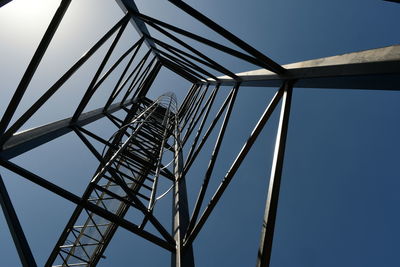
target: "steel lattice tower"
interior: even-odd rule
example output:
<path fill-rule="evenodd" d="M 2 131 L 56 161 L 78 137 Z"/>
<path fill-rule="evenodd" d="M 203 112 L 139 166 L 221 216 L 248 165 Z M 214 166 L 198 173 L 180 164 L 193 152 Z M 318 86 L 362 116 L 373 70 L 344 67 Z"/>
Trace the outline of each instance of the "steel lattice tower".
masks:
<path fill-rule="evenodd" d="M 117 0 L 125 15 L 91 48 L 71 67 L 21 116 L 11 123 L 15 113 L 60 23 L 72 0 L 62 0 L 0 121 L 0 165 L 5 168 L 73 203 L 76 207 L 48 258 L 45 266 L 96 266 L 119 226 L 172 253 L 172 266 L 195 266 L 192 244 L 214 209 L 273 112 L 280 104 L 280 115 L 265 212 L 257 261 L 257 266 L 269 266 L 276 218 L 293 88 L 329 88 L 383 90 L 399 90 L 400 72 L 400 45 L 295 63 L 283 67 L 181 0 L 169 0 L 174 6 L 202 23 L 242 50 L 236 50 L 181 28 L 140 13 L 133 0 Z M 10 161 L 15 157 L 60 137 L 73 131 L 99 162 L 98 166 L 83 195 L 79 196 Z M 268 105 L 205 208 L 201 210 L 212 174 L 240 86 L 279 88 Z M 21 128 L 71 77 L 108 39 L 112 42 L 72 117 L 25 131 L 19 132 Z M 222 121 L 194 208 L 191 212 L 188 206 L 186 183 L 186 175 L 223 115 Z M 37 266 L 4 184 L 0 178 L 1 205 L 23 266 Z M 167 93 L 156 99 L 149 99 L 147 95 L 161 68 L 167 68 L 192 84 L 183 102 L 179 104 L 173 93 Z M 240 73 L 234 73 L 213 59 L 178 38 L 178 34 L 252 64 L 263 69 Z M 98 88 L 129 54 L 130 58 L 114 88 L 110 88 L 108 100 L 101 109 L 83 112 Z M 126 27 L 131 24 L 136 28 L 141 36 L 109 69 L 105 68 Z M 168 230 L 153 213 L 153 209 L 166 194 L 172 194 L 171 218 L 173 222 L 173 231 Z M 107 141 L 84 126 L 105 117 L 119 128 Z M 232 86 L 231 90 L 215 114 L 208 128 L 204 129 L 221 86 Z M 148 25 L 167 37 L 172 43 L 165 42 L 150 35 Z M 147 49 L 146 53 L 131 71 L 130 67 L 140 49 Z M 161 192 L 158 188 L 161 179 L 171 184 L 167 192 Z M 89 137 L 103 144 L 103 151 L 98 151 L 91 142 Z M 124 217 L 129 210 L 136 210 L 138 215 L 133 219 Z M 123 111 L 124 117 L 120 118 L 112 114 L 117 111 Z M 119 95 L 123 95 L 122 101 L 114 103 Z M 149 224 L 155 229 L 157 234 L 148 230 Z M 175 47 L 176 42 L 187 51 Z M 194 133 L 193 143 L 187 142 Z M 2 0 L 0 7 L 10 1 Z M 187 148 L 188 153 L 184 154 L 183 148 Z M 207 98 L 207 90 L 212 90 Z"/>

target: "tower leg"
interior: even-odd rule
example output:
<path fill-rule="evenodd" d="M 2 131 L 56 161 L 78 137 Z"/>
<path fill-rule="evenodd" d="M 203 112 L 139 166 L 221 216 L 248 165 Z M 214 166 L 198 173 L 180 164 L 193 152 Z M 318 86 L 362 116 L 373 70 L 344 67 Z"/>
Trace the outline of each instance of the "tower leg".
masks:
<path fill-rule="evenodd" d="M 270 180 L 264 217 L 262 228 L 260 245 L 258 253 L 257 267 L 266 267 L 270 266 L 271 255 L 273 238 L 274 234 L 277 211 L 280 188 L 283 166 L 285 148 L 288 126 L 292 93 L 292 84 L 289 80 L 284 86 L 284 92 L 282 100 L 280 117 L 277 135 L 273 160 L 271 171 Z"/>
<path fill-rule="evenodd" d="M 173 236 L 176 242 L 176 252 L 171 255 L 171 267 L 195 267 L 194 258 L 192 245 L 183 247 L 183 239 L 190 220 L 188 206 L 186 186 L 185 180 L 182 176 L 183 170 L 183 157 L 180 142 L 180 135 L 177 121 L 176 120 L 175 129 L 175 156 L 174 167 L 175 183 L 173 193 L 172 220 L 173 218 Z"/>
<path fill-rule="evenodd" d="M 27 267 L 35 267 L 37 266 L 28 243 L 25 236 L 9 196 L 2 178 L 0 174 L 0 203 L 3 210 L 4 215 L 10 231 L 20 259 L 22 266 Z"/>

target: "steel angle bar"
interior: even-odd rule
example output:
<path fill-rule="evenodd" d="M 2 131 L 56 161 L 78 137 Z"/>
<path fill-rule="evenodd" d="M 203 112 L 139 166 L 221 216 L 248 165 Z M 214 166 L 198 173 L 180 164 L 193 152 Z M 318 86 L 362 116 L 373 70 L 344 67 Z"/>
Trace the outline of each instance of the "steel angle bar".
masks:
<path fill-rule="evenodd" d="M 108 107 L 109 107 L 119 94 L 122 90 L 124 86 L 124 82 L 122 86 L 120 86 L 122 82 L 122 81 L 130 67 L 137 54 L 140 49 L 143 42 L 144 38 L 142 38 L 138 41 L 138 45 L 135 44 L 135 51 L 132 55 L 125 68 L 122 73 L 113 90 L 111 94 L 104 107 L 104 111 L 106 111 Z"/>
<path fill-rule="evenodd" d="M 192 84 L 192 85 L 189 90 L 184 99 L 182 102 L 181 106 L 180 106 L 178 111 L 177 114 L 180 119 L 180 113 L 181 115 L 183 111 L 186 107 L 193 94 L 196 90 L 197 86 L 196 84 Z"/>
<path fill-rule="evenodd" d="M 225 133 L 228 124 L 235 102 L 236 97 L 239 89 L 240 83 L 234 86 L 232 95 L 229 101 L 228 107 L 218 135 L 214 146 L 206 172 L 204 176 L 203 182 L 198 195 L 194 208 L 190 222 L 186 233 L 190 233 L 192 230 L 197 220 L 207 189 L 218 155 Z"/>
<path fill-rule="evenodd" d="M 158 50 L 162 56 L 163 59 L 166 59 L 170 61 L 176 65 L 183 69 L 187 72 L 192 74 L 193 76 L 197 77 L 201 80 L 206 80 L 207 78 L 201 74 L 199 73 L 192 67 L 186 63 L 162 51 Z"/>
<path fill-rule="evenodd" d="M 75 126 L 76 129 L 80 132 L 82 132 L 96 140 L 101 143 L 110 147 L 114 149 L 118 148 L 118 146 L 112 144 L 108 141 L 93 133 L 84 128 L 79 126 Z"/>
<path fill-rule="evenodd" d="M 176 60 L 178 57 L 181 61 L 185 62 L 185 64 L 202 73 L 210 77 L 216 81 L 218 81 L 218 78 L 214 75 L 207 71 L 203 68 L 194 63 L 188 59 L 184 56 L 167 47 L 162 46 L 164 47 L 163 48 L 173 55 L 173 57 L 174 55 Z M 157 49 L 157 51 L 161 53 L 162 50 Z M 163 53 L 165 53 L 164 51 Z"/>
<path fill-rule="evenodd" d="M 156 57 L 158 56 L 157 52 L 152 49 L 157 47 L 156 46 L 152 40 L 146 37 L 146 36 L 151 35 L 150 34 L 145 24 L 140 20 L 133 16 L 131 16 L 131 22 L 135 29 L 136 29 L 140 36 L 145 36 L 145 42 L 147 46 L 148 46 L 150 50 Z M 123 13 L 127 13 L 129 9 L 130 10 L 138 12 L 138 9 L 135 3 L 135 1 L 131 0 L 116 0 L 117 3 L 123 11 Z"/>
<path fill-rule="evenodd" d="M 218 63 L 192 47 L 173 35 L 168 32 L 155 24 L 150 22 L 146 22 L 155 29 L 163 34 L 172 40 L 184 47 L 190 51 L 203 59 L 208 62 L 220 71 L 220 72 L 225 74 L 234 79 L 238 79 L 238 78 L 235 74 L 224 67 Z"/>
<path fill-rule="evenodd" d="M 117 129 L 121 129 L 120 128 L 122 125 L 116 121 L 113 117 L 108 114 L 106 114 L 106 116 L 109 120 L 110 121 L 115 125 Z"/>
<path fill-rule="evenodd" d="M 178 119 L 180 124 L 182 124 L 182 122 L 186 120 L 186 118 L 193 108 L 194 104 L 197 99 L 202 88 L 202 85 L 197 85 L 194 89 L 193 93 L 188 100 L 186 106 L 179 115 L 180 115 Z"/>
<path fill-rule="evenodd" d="M 178 120 L 181 124 L 183 118 L 186 114 L 191 102 L 193 97 L 197 91 L 200 85 L 194 83 L 186 95 L 184 100 L 177 113 L 178 119 Z"/>
<path fill-rule="evenodd" d="M 189 159 L 192 157 L 192 153 L 193 153 L 196 146 L 199 138 L 209 114 L 212 106 L 213 106 L 214 101 L 220 86 L 218 85 L 217 84 L 209 100 L 211 101 L 209 102 L 204 116 L 201 122 L 194 138 L 194 140 L 188 153 L 187 159 Z M 196 121 L 195 126 L 197 123 Z"/>
<path fill-rule="evenodd" d="M 290 112 L 292 95 L 292 82 L 286 82 L 284 86 L 284 92 L 282 98 L 281 112 L 280 117 L 276 140 L 269 185 L 264 217 L 262 227 L 260 244 L 258 252 L 257 267 L 265 267 L 270 266 L 270 262 L 275 226 L 278 204 L 282 174 L 283 169 L 284 157 Z"/>
<path fill-rule="evenodd" d="M 179 54 L 188 58 L 190 58 L 204 65 L 220 72 L 223 72 L 215 66 L 204 60 L 188 53 L 178 48 L 172 46 L 153 37 L 151 37 L 151 39 L 165 49 L 171 52 L 172 53 L 173 52 L 177 54 Z M 218 81 L 218 77 L 216 81 L 217 83 Z"/>
<path fill-rule="evenodd" d="M 197 115 L 200 108 L 203 103 L 203 101 L 207 92 L 209 88 L 209 84 L 207 84 L 193 111 L 191 115 L 190 115 L 181 128 L 181 132 L 184 129 L 187 123 L 188 122 L 189 122 L 189 126 L 187 127 L 185 135 L 183 141 L 184 141 L 189 137 L 188 132 L 189 134 L 191 127 L 192 129 L 193 124 L 196 120 Z M 190 119 L 190 123 L 189 121 Z"/>
<path fill-rule="evenodd" d="M 196 74 L 196 76 L 200 77 L 200 78 L 205 80 L 205 77 L 200 75 L 203 74 L 207 75 L 213 79 L 216 78 L 214 75 L 204 70 L 193 63 L 184 58 L 183 59 L 170 54 L 161 50 L 159 50 L 157 49 L 158 52 L 165 57 L 166 57 L 172 61 L 185 68 L 189 68 L 193 73 L 199 72 L 202 74 Z"/>
<path fill-rule="evenodd" d="M 94 94 L 98 88 L 98 87 L 95 86 L 102 72 L 113 52 L 129 21 L 129 16 L 125 14 L 124 18 L 124 22 L 123 22 L 112 43 L 103 59 L 86 91 L 73 116 L 72 117 L 72 121 L 76 121 L 87 105 Z"/>
<path fill-rule="evenodd" d="M 158 74 L 162 66 L 162 64 L 161 62 L 157 60 L 153 68 L 150 73 L 138 88 L 137 93 L 135 91 L 134 97 L 138 97 L 140 99 L 146 96 L 151 86 Z"/>
<path fill-rule="evenodd" d="M 35 52 L 20 82 L 0 122 L 0 136 L 5 132 L 17 108 L 39 65 L 49 45 L 71 2 L 71 0 L 63 0 L 60 4 L 52 19 Z"/>
<path fill-rule="evenodd" d="M 37 110 L 44 105 L 49 98 L 57 92 L 60 87 L 90 58 L 113 34 L 124 22 L 124 18 L 117 23 L 90 49 L 60 78 L 31 106 L 4 134 L 0 139 L 0 145 L 4 144 L 14 133 L 16 133 Z"/>
<path fill-rule="evenodd" d="M 167 61 L 171 64 L 172 64 L 177 68 L 182 69 L 180 70 L 184 71 L 189 74 L 196 78 L 198 80 L 204 80 L 205 78 L 205 76 L 203 76 L 195 71 L 189 67 L 186 66 L 178 61 L 175 61 L 171 59 L 172 58 L 164 55 L 161 56 L 160 54 L 160 59 L 164 60 L 162 61 Z"/>
<path fill-rule="evenodd" d="M 83 126 L 102 118 L 107 115 L 103 111 L 103 107 L 95 110 L 84 113 L 80 116 L 78 121 L 74 124 L 71 124 L 71 118 L 68 118 L 25 131 L 15 134 L 2 146 L 2 150 L 0 150 L 0 158 L 5 159 L 10 159 L 28 151 L 43 144 L 55 139 L 72 131 L 71 126 Z M 112 113 L 121 109 L 121 103 L 117 103 L 110 106 L 108 113 Z M 127 106 L 131 105 L 132 99 L 129 103 L 123 104 Z"/>
<path fill-rule="evenodd" d="M 1 175 L 0 176 L 0 202 L 6 221 L 12 237 L 14 243 L 20 259 L 22 266 L 27 267 L 36 267 L 37 265 L 34 258 L 20 223 L 17 215 L 14 208 L 11 200 L 7 191 Z"/>
<path fill-rule="evenodd" d="M 32 173 L 9 161 L 4 160 L 0 158 L 0 165 L 38 185 L 68 200 L 79 206 L 84 208 L 132 232 L 157 245 L 171 251 L 175 251 L 175 247 L 158 237 L 150 233 L 143 230 L 140 230 L 138 226 L 124 219 L 119 218 L 118 216 L 97 206 L 94 204 L 84 200 L 72 193 L 50 182 L 37 175 Z"/>
<path fill-rule="evenodd" d="M 105 162 L 102 156 L 101 155 L 91 143 L 80 131 L 80 128 L 76 127 L 73 127 L 74 132 L 76 133 L 81 140 L 92 153 L 101 164 L 105 164 Z"/>
<path fill-rule="evenodd" d="M 201 98 L 201 94 L 200 93 L 202 89 L 203 85 L 199 85 L 196 89 L 195 93 L 193 95 L 189 101 L 187 107 L 187 108 L 183 114 L 179 114 L 181 115 L 180 118 L 178 118 L 180 125 L 184 125 L 186 124 L 188 120 L 196 106 L 196 103 L 200 100 L 197 98 Z M 185 127 L 183 126 L 181 126 L 180 129 L 181 130 Z M 206 87 L 208 88 L 209 85 L 207 83 Z"/>
<path fill-rule="evenodd" d="M 186 174 L 192 165 L 197 156 L 213 130 L 215 126 L 219 120 L 222 114 L 226 108 L 231 98 L 234 91 L 234 87 L 225 99 L 223 103 L 217 113 L 203 137 L 198 146 L 191 155 L 188 155 L 185 166 L 184 167 L 184 174 Z"/>
<path fill-rule="evenodd" d="M 383 0 L 385 1 L 397 3 L 400 3 L 400 0 Z"/>
<path fill-rule="evenodd" d="M 211 93 L 208 98 L 206 102 L 202 108 L 199 114 L 189 126 L 182 143 L 183 147 L 186 143 L 193 130 L 198 123 L 198 122 L 203 115 L 205 111 L 210 109 L 210 103 L 212 102 L 216 95 L 216 92 L 220 86 L 216 85 Z"/>
<path fill-rule="evenodd" d="M 149 50 L 143 57 L 131 73 L 124 82 L 121 87 L 124 87 L 133 75 L 135 74 L 135 75 L 124 96 L 121 102 L 123 102 L 126 100 L 133 89 L 139 75 L 145 63 L 151 52 L 151 50 Z"/>
<path fill-rule="evenodd" d="M 156 57 L 153 57 L 143 72 L 139 77 L 137 81 L 133 84 L 132 89 L 131 87 L 128 94 L 127 92 L 127 97 L 131 93 L 136 86 L 137 85 L 138 85 L 136 90 L 133 95 L 133 98 L 140 97 L 140 95 L 143 96 L 143 90 L 141 93 L 141 90 L 143 83 L 147 78 L 152 66 L 153 66 L 154 62 L 156 62 L 156 64 L 160 61 L 156 60 Z"/>
<path fill-rule="evenodd" d="M 275 73 L 282 74 L 286 71 L 283 67 L 272 60 L 254 48 L 236 36 L 213 21 L 186 3 L 180 0 L 168 0 L 173 4 L 188 14 L 204 24 L 208 27 L 247 52 L 252 55 L 257 59 L 265 64 L 267 68 Z"/>
<path fill-rule="evenodd" d="M 108 116 L 112 118 L 116 121 L 122 126 L 123 126 L 124 121 L 121 119 L 111 114 L 108 114 Z"/>
<path fill-rule="evenodd" d="M 143 72 L 139 77 L 135 84 L 133 85 L 133 89 L 137 84 L 137 89 L 134 94 L 134 97 L 139 94 L 139 91 L 143 84 L 143 83 L 146 79 L 147 78 L 150 71 L 151 70 L 154 63 L 155 61 L 156 63 L 156 57 L 154 57 L 149 63 Z"/>
<path fill-rule="evenodd" d="M 296 84 L 296 88 L 329 88 L 337 90 L 351 90 L 355 89 L 366 90 L 389 90 L 400 91 L 400 45 L 393 45 L 386 47 L 355 52 L 339 55 L 309 60 L 283 65 L 287 70 L 284 76 L 279 75 L 264 69 L 248 71 L 235 74 L 242 79 L 242 86 L 261 87 L 271 87 L 280 86 L 283 80 L 297 80 Z M 219 77 L 221 85 L 233 85 L 236 81 L 226 76 L 224 77 Z M 211 78 L 208 83 L 215 83 Z"/>
<path fill-rule="evenodd" d="M 147 23 L 154 28 L 154 24 L 158 25 L 173 31 L 174 32 L 182 35 L 199 42 L 230 55 L 241 59 L 246 61 L 252 64 L 257 65 L 264 68 L 268 69 L 272 68 L 269 65 L 258 59 L 231 48 L 198 35 L 167 23 L 156 19 L 146 15 L 139 13 L 135 13 L 135 15 Z"/>
<path fill-rule="evenodd" d="M 203 91 L 200 95 L 201 87 L 200 87 L 198 91 L 200 92 L 198 94 L 199 98 L 195 101 L 193 101 L 193 103 L 188 111 L 186 115 L 186 119 L 183 124 L 180 128 L 181 131 L 185 128 L 187 123 L 190 121 L 192 122 L 193 119 L 196 115 L 198 110 L 202 103 L 206 93 L 207 93 L 209 86 L 209 84 L 207 84 L 203 90 Z"/>
<path fill-rule="evenodd" d="M 136 48 L 137 48 L 141 42 L 140 40 L 137 42 L 132 46 L 122 55 L 120 57 L 103 75 L 95 84 L 92 88 L 92 91 L 96 91 L 100 86 L 115 69 L 115 68 L 119 66 L 119 65 L 125 58 L 127 56 Z M 114 89 L 113 92 L 110 94 L 110 98 L 114 93 Z M 135 53 L 132 55 L 135 55 L 136 54 L 138 50 L 136 49 Z M 133 60 L 133 57 L 130 59 Z M 122 77 L 119 79 L 122 80 Z"/>
<path fill-rule="evenodd" d="M 216 205 L 237 171 L 247 154 L 261 132 L 264 126 L 272 114 L 279 102 L 282 97 L 284 90 L 284 86 L 282 86 L 274 96 L 271 101 L 254 128 L 248 139 L 240 151 L 220 184 L 218 188 L 205 209 L 200 218 L 198 222 L 190 233 L 188 233 L 184 243 L 191 244 L 198 234 Z"/>
<path fill-rule="evenodd" d="M 174 165 L 174 176 L 175 178 L 173 190 L 173 208 L 172 212 L 173 234 L 176 245 L 176 251 L 171 256 L 171 266 L 176 267 L 195 267 L 194 261 L 193 248 L 190 244 L 184 247 L 184 240 L 185 232 L 188 226 L 189 220 L 189 211 L 185 178 L 183 172 L 183 154 L 182 147 L 180 143 L 180 132 L 178 123 L 178 119 L 175 115 L 174 136 L 175 143 L 174 146 L 175 150 Z"/>
<path fill-rule="evenodd" d="M 160 59 L 163 65 L 170 70 L 183 78 L 192 83 L 198 83 L 200 80 L 185 71 L 184 71 L 178 67 L 168 60 Z"/>

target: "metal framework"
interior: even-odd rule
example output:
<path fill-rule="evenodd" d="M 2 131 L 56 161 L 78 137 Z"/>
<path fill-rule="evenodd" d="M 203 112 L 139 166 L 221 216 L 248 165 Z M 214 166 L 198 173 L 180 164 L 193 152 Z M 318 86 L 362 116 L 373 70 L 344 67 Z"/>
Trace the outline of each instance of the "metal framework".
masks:
<path fill-rule="evenodd" d="M 301 88 L 365 89 L 376 90 L 400 90 L 400 45 L 284 65 L 280 65 L 184 2 L 175 0 L 169 2 L 220 35 L 241 50 L 236 50 L 181 28 L 140 13 L 133 0 L 117 0 L 125 15 L 108 31 L 20 117 L 15 118 L 15 113 L 71 1 L 62 0 L 0 121 L 0 165 L 5 168 L 73 203 L 76 207 L 48 258 L 45 266 L 96 266 L 117 229 L 121 227 L 171 252 L 173 266 L 195 266 L 192 244 L 209 218 L 266 123 L 279 105 L 281 110 L 262 229 L 256 266 L 261 267 L 269 266 L 273 240 L 292 97 L 294 87 Z M 83 196 L 78 196 L 12 162 L 15 157 L 62 136 L 73 131 L 100 162 Z M 231 115 L 240 86 L 274 87 L 279 88 L 257 123 L 206 206 L 202 209 L 208 187 Z M 21 128 L 103 44 L 113 36 L 113 40 L 72 117 L 25 131 L 19 132 Z M 191 212 L 188 207 L 186 187 L 186 175 L 219 121 L 224 115 L 194 208 Z M 0 197 L 3 211 L 23 266 L 37 266 L 4 184 L 0 177 Z M 164 95 L 154 101 L 146 97 L 162 66 L 193 83 L 179 107 L 173 94 Z M 179 38 L 180 35 L 262 68 L 251 72 L 235 73 Z M 98 88 L 129 54 L 131 56 L 114 88 L 109 88 L 109 98 L 102 108 L 88 112 L 83 112 Z M 105 69 L 117 44 L 130 22 L 142 36 L 109 69 Z M 170 192 L 174 196 L 172 209 L 173 231 L 168 231 L 153 213 L 157 201 Z M 105 116 L 119 129 L 107 140 L 84 127 L 89 124 Z M 216 113 L 207 130 L 203 131 L 221 86 L 232 86 L 231 90 Z M 151 27 L 166 37 L 167 41 L 152 37 L 146 27 Z M 170 188 L 164 193 L 159 192 L 158 185 L 162 179 L 171 184 Z M 131 65 L 138 54 L 139 48 L 147 51 L 131 71 Z M 103 152 L 98 151 L 88 137 L 105 145 Z M 132 220 L 124 217 L 129 210 L 136 210 L 138 215 Z M 121 109 L 125 116 L 121 118 L 112 114 Z M 146 227 L 150 224 L 158 231 L 156 235 Z M 119 95 L 123 95 L 122 102 L 114 103 Z M 188 154 L 184 154 L 183 147 L 188 147 Z M 1 7 L 10 1 L 0 1 Z"/>

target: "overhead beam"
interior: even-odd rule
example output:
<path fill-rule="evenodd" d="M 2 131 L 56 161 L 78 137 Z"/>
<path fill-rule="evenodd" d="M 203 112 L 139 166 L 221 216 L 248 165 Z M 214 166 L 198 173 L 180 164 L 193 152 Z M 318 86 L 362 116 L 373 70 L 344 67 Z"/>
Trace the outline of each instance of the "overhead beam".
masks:
<path fill-rule="evenodd" d="M 121 103 L 117 103 L 110 106 L 107 113 L 103 112 L 103 108 L 96 109 L 82 114 L 77 121 L 71 124 L 71 117 L 31 129 L 14 134 L 3 146 L 0 152 L 0 158 L 7 160 L 17 156 L 50 141 L 70 132 L 73 131 L 72 126 L 83 126 L 95 121 L 109 114 L 113 113 L 119 110 L 123 107 L 128 106 L 133 102 L 131 101 L 121 106 Z"/>
<path fill-rule="evenodd" d="M 334 56 L 305 61 L 284 65 L 287 70 L 284 75 L 279 76 L 265 69 L 255 70 L 236 74 L 242 81 L 242 86 L 266 87 L 275 87 L 280 85 L 283 80 L 297 80 L 296 87 L 305 88 L 327 88 L 350 89 L 392 90 L 400 90 L 400 44 L 391 46 Z M 235 83 L 233 79 L 227 76 L 218 77 L 221 86 L 229 86 Z M 208 79 L 202 83 L 217 84 L 213 79 Z"/>
<path fill-rule="evenodd" d="M 154 56 L 158 57 L 159 53 L 154 49 L 152 48 L 157 48 L 156 45 L 152 39 L 146 37 L 147 36 L 151 36 L 145 23 L 141 20 L 133 16 L 131 16 L 131 20 L 130 21 L 141 37 L 145 37 L 145 41 L 146 45 L 151 49 Z M 125 14 L 128 13 L 128 10 L 134 10 L 135 12 L 139 12 L 138 8 L 133 0 L 115 0 L 119 6 L 123 11 Z"/>

